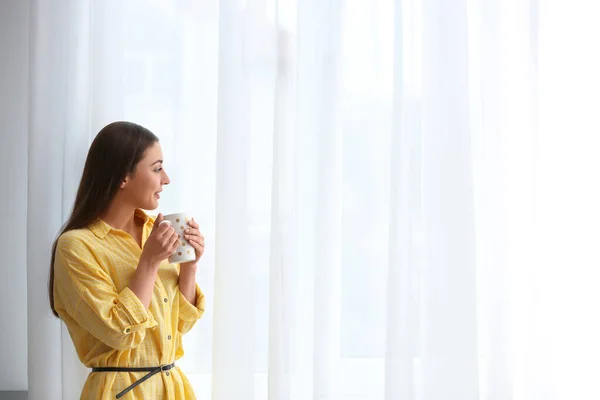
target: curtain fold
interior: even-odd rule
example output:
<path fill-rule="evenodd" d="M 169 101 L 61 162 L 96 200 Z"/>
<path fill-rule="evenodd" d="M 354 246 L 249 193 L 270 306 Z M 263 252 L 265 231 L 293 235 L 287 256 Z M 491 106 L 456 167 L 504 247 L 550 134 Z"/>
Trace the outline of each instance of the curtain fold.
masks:
<path fill-rule="evenodd" d="M 253 72 L 249 67 L 255 62 L 250 46 L 251 38 L 248 31 L 252 22 L 249 13 L 245 13 L 241 1 L 232 0 L 219 2 L 219 51 L 217 127 L 217 161 L 216 197 L 215 276 L 213 362 L 213 398 L 236 399 L 254 393 L 255 341 L 257 307 L 252 305 L 255 299 L 254 286 L 255 273 L 249 264 L 248 256 L 252 250 L 248 204 L 248 195 L 252 124 L 251 119 Z"/>
<path fill-rule="evenodd" d="M 390 167 L 389 256 L 387 276 L 387 310 L 385 372 L 385 399 L 403 398 L 414 399 L 418 392 L 414 359 L 421 353 L 416 349 L 418 333 L 418 302 L 417 297 L 420 266 L 418 241 L 420 217 L 420 172 L 419 109 L 415 106 L 418 99 L 416 89 L 411 59 L 414 55 L 412 41 L 415 37 L 415 26 L 409 22 L 411 2 L 404 0 L 394 0 L 394 39 L 393 54 L 394 76 L 393 81 L 392 126 L 390 152 Z"/>
<path fill-rule="evenodd" d="M 280 15 L 280 7 L 278 3 L 273 31 L 275 48 L 274 59 L 275 76 L 274 93 L 274 114 L 270 236 L 269 281 L 269 310 L 268 399 L 290 398 L 292 393 L 293 353 L 293 336 L 297 302 L 295 286 L 298 274 L 296 230 L 297 226 L 297 141 L 295 121 L 295 112 L 297 103 L 296 64 L 293 56 L 296 50 L 296 43 L 291 40 L 288 23 L 285 16 Z"/>
<path fill-rule="evenodd" d="M 472 176 L 471 135 L 469 128 L 469 82 L 468 67 L 469 55 L 467 21 L 467 2 L 463 0 L 451 1 L 423 0 L 423 40 L 422 111 L 423 115 L 422 136 L 422 213 L 424 217 L 425 253 L 422 277 L 423 323 L 422 340 L 423 396 L 425 400 L 438 399 L 449 395 L 456 398 L 478 399 L 478 388 L 476 266 L 475 259 L 474 202 Z"/>
<path fill-rule="evenodd" d="M 77 360 L 68 332 L 49 312 L 47 280 L 50 256 L 49 249 L 71 208 L 89 143 L 89 83 L 90 3 L 65 1 L 50 5 L 47 1 L 32 1 L 30 7 L 30 72 L 29 85 L 28 156 L 27 240 L 28 340 L 28 389 L 30 398 L 44 398 L 53 399 L 78 397 L 86 371 Z"/>

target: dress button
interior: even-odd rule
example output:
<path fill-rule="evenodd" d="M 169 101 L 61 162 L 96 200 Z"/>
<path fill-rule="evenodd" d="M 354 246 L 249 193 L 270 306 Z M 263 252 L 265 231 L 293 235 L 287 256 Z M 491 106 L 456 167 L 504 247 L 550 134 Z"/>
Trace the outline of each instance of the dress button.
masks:
<path fill-rule="evenodd" d="M 166 374 L 168 376 L 171 374 L 167 371 Z"/>
<path fill-rule="evenodd" d="M 169 340 L 173 339 L 172 338 L 171 334 L 170 336 L 169 334 L 167 338 L 169 339 L 167 340 Z"/>
<path fill-rule="evenodd" d="M 168 299 L 166 298 L 164 298 L 164 302 L 167 303 L 168 301 Z"/>
<path fill-rule="evenodd" d="M 126 333 L 128 333 L 132 330 L 129 328 L 128 328 L 126 329 Z"/>

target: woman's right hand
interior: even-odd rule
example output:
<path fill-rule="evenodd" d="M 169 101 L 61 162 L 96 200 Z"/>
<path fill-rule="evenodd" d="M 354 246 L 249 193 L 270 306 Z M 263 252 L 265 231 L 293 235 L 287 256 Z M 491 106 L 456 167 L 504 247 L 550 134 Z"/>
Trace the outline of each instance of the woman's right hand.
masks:
<path fill-rule="evenodd" d="M 160 224 L 163 220 L 163 214 L 158 214 L 153 226 L 151 233 L 145 243 L 140 257 L 140 261 L 144 261 L 151 265 L 157 266 L 164 260 L 173 254 L 173 252 L 179 247 L 179 237 L 174 228 L 168 223 Z"/>

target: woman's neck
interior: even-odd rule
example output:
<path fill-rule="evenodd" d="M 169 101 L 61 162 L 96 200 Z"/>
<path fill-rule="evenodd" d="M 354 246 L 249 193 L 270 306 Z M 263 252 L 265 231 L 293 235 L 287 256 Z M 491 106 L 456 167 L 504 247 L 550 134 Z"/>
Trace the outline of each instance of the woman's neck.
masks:
<path fill-rule="evenodd" d="M 113 228 L 127 232 L 133 235 L 138 224 L 136 224 L 135 209 L 136 208 L 113 202 L 101 217 L 102 220 Z"/>

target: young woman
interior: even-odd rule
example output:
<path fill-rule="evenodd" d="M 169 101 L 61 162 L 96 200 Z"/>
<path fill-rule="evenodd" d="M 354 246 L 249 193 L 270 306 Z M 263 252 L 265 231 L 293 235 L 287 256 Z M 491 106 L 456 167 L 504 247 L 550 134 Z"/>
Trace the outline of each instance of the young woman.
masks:
<path fill-rule="evenodd" d="M 185 236 L 196 251 L 196 261 L 174 266 L 166 260 L 179 244 L 179 238 L 170 224 L 161 224 L 162 214 L 154 218 L 142 211 L 156 209 L 164 185 L 171 183 L 163 167 L 162 151 L 156 136 L 141 126 L 126 122 L 115 122 L 100 130 L 90 147 L 72 213 L 53 246 L 49 286 L 50 303 L 54 314 L 65 322 L 81 362 L 92 370 L 84 386 L 81 399 L 111 399 L 122 397 L 126 399 L 196 399 L 190 383 L 174 362 L 183 356 L 182 337 L 202 315 L 204 310 L 204 295 L 195 282 L 197 263 L 204 251 L 204 239 L 196 222 L 191 220 Z"/>

